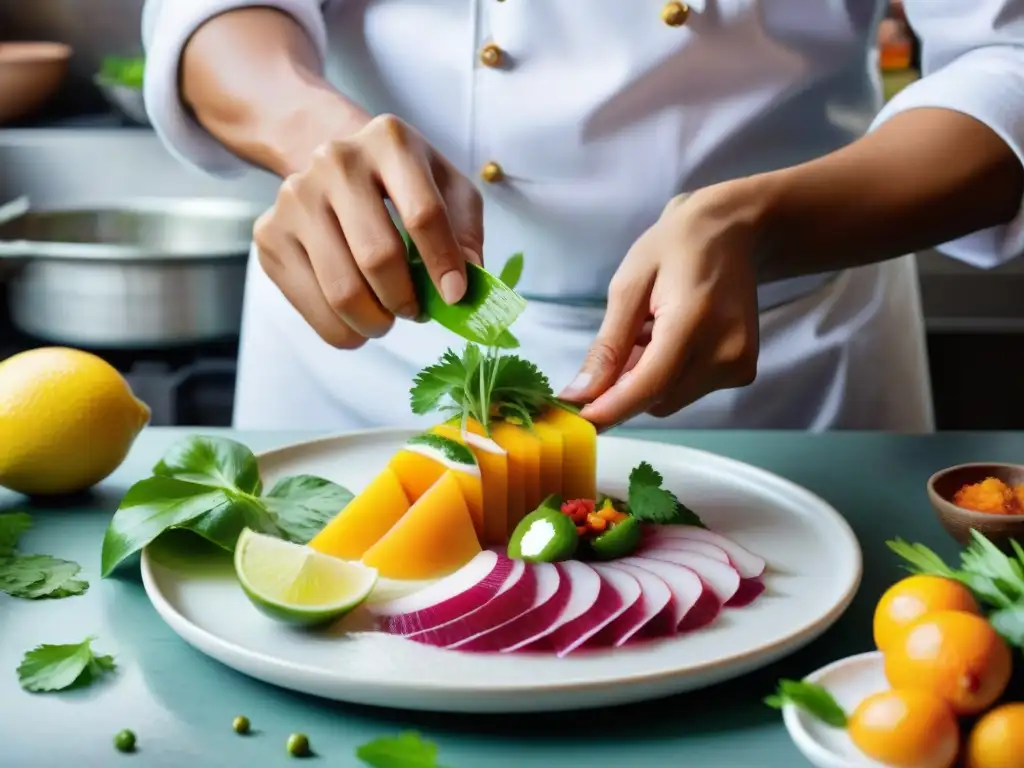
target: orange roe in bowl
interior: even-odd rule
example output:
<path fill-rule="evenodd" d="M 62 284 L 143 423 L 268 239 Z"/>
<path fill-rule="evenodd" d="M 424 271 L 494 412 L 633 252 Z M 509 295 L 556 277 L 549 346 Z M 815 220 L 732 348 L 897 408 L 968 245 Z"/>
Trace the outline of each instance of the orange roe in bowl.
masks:
<path fill-rule="evenodd" d="M 952 501 L 958 507 L 977 512 L 1001 515 L 1024 515 L 1024 483 L 1013 487 L 996 477 L 989 477 L 978 483 L 964 485 L 954 495 Z"/>

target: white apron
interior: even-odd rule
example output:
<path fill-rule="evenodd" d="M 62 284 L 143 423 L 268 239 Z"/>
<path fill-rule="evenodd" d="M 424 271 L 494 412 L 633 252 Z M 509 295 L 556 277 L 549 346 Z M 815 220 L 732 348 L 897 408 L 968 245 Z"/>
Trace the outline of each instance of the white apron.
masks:
<path fill-rule="evenodd" d="M 525 355 L 546 372 L 556 390 L 572 380 L 600 323 L 602 309 L 573 305 L 601 295 L 626 251 L 672 196 L 722 179 L 800 162 L 840 146 L 867 128 L 878 105 L 876 86 L 864 74 L 876 3 L 859 3 L 852 16 L 842 3 L 787 0 L 696 2 L 685 26 L 671 27 L 661 20 L 662 0 L 581 0 L 433 1 L 429 6 L 412 0 L 338 1 L 326 10 L 329 51 L 327 73 L 332 83 L 374 112 L 392 111 L 410 122 L 473 179 L 483 164 L 497 161 L 507 177 L 499 184 L 484 184 L 486 257 L 495 270 L 513 251 L 525 251 L 526 267 L 519 289 L 534 299 L 514 329 Z M 745 389 L 717 392 L 668 419 L 638 418 L 630 426 L 708 428 L 881 429 L 929 432 L 933 424 L 916 274 L 910 257 L 789 288 L 765 290 L 762 323 L 758 380 Z M 318 339 L 252 260 L 248 281 L 234 426 L 245 429 L 347 429 L 384 425 L 427 425 L 437 417 L 416 418 L 408 409 L 408 391 L 415 372 L 462 342 L 441 327 L 400 322 L 388 336 L 354 352 L 333 350 Z M 501 47 L 504 67 L 480 66 L 475 53 L 489 41 Z M 825 88 L 808 81 L 808 71 L 839 73 L 856 65 L 858 72 Z M 808 89 L 803 97 L 789 96 L 797 85 Z"/>

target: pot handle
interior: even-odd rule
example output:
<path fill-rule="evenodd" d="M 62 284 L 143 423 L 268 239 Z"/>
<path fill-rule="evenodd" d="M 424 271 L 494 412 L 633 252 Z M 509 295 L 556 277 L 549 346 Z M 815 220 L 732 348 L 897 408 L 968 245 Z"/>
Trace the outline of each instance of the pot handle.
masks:
<path fill-rule="evenodd" d="M 25 215 L 30 209 L 29 196 L 23 195 L 0 206 L 0 227 Z M 25 241 L 12 241 L 0 240 L 0 259 L 21 259 L 31 254 L 31 244 Z"/>

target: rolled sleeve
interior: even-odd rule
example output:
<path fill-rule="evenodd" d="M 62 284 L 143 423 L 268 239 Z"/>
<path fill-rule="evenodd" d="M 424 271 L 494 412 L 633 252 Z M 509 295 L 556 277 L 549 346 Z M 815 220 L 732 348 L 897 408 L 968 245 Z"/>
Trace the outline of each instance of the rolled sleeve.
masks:
<path fill-rule="evenodd" d="M 899 113 L 916 108 L 944 108 L 968 115 L 986 125 L 1002 138 L 1024 164 L 1024 0 L 903 0 L 908 20 L 921 41 L 923 77 L 900 92 L 886 104 L 871 126 L 872 130 Z M 954 258 L 981 268 L 993 267 L 1024 254 L 1024 204 L 1022 200 L 1020 212 L 1010 223 L 971 234 L 944 244 L 938 249 Z"/>
<path fill-rule="evenodd" d="M 183 0 L 146 0 L 142 20 L 142 33 L 146 56 L 144 98 L 150 121 L 163 144 L 180 161 L 216 176 L 229 177 L 239 175 L 249 168 L 248 164 L 224 147 L 192 117 L 183 105 L 179 88 L 179 72 L 181 55 L 186 44 L 197 29 L 210 19 L 225 12 L 248 7 L 266 7 L 275 8 L 293 17 L 309 36 L 322 64 L 326 56 L 327 34 L 320 0 Z"/>

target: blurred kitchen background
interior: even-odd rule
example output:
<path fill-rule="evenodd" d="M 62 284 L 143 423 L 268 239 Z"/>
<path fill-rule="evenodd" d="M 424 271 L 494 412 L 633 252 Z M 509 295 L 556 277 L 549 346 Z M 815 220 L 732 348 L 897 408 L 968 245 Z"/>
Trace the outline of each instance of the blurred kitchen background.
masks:
<path fill-rule="evenodd" d="M 64 343 L 98 352 L 126 374 L 137 394 L 151 405 L 155 425 L 221 426 L 230 424 L 242 282 L 252 221 L 273 199 L 276 187 L 272 177 L 256 172 L 228 181 L 214 180 L 181 166 L 162 149 L 145 120 L 137 87 L 142 0 L 0 0 L 0 204 L 27 195 L 34 211 L 26 216 L 0 215 L 0 359 L 35 346 Z M 1006 361 L 1024 338 L 1024 259 L 995 271 L 974 270 L 931 251 L 918 256 L 939 429 L 1024 429 L 1024 411 L 1014 407 L 1019 388 Z M 917 77 L 918 46 L 895 5 L 879 30 L 879 63 L 888 96 Z M 46 41 L 65 45 L 27 50 L 4 45 L 4 41 Z M 40 251 L 35 241 L 58 241 Z M 99 207 L 114 213 L 88 214 Z"/>

